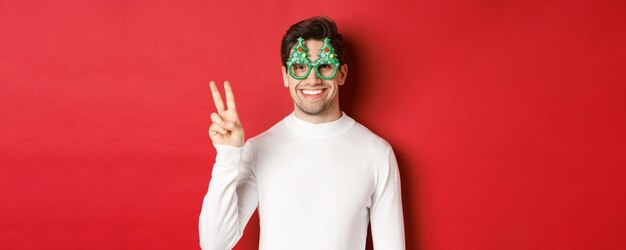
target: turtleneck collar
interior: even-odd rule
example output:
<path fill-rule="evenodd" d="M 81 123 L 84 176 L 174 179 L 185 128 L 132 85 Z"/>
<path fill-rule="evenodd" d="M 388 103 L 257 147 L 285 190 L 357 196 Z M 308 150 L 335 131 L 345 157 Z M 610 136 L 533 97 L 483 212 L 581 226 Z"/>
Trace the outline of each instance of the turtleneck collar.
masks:
<path fill-rule="evenodd" d="M 287 128 L 291 131 L 296 134 L 304 137 L 315 138 L 320 138 L 331 137 L 336 136 L 345 132 L 355 124 L 355 120 L 348 116 L 342 111 L 342 116 L 338 119 L 330 122 L 320 123 L 311 123 L 303 120 L 297 117 L 294 112 L 289 115 L 283 119 L 283 122 Z"/>

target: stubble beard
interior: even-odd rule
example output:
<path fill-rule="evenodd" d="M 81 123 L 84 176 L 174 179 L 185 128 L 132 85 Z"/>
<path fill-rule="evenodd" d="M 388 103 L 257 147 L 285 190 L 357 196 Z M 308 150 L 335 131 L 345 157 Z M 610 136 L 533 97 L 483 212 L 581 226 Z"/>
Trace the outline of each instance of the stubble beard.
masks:
<path fill-rule="evenodd" d="M 319 105 L 309 105 L 303 104 L 301 100 L 297 102 L 295 102 L 295 103 L 298 109 L 302 111 L 304 113 L 308 115 L 313 116 L 324 114 L 328 109 L 330 105 L 331 101 L 326 101 L 323 103 Z"/>
<path fill-rule="evenodd" d="M 333 100 L 326 99 L 320 100 L 316 103 L 307 103 L 297 92 L 298 90 L 296 89 L 293 96 L 294 102 L 297 108 L 304 113 L 308 115 L 313 116 L 321 115 L 327 112 Z M 330 89 L 326 89 L 326 91 L 330 91 Z M 323 97 L 327 99 L 327 96 Z M 330 93 L 326 93 L 327 95 Z"/>

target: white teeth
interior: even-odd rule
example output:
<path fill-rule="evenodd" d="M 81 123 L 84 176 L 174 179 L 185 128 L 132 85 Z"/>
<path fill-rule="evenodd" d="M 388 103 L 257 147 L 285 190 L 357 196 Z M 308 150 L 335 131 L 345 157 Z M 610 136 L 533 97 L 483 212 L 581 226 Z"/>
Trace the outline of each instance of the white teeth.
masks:
<path fill-rule="evenodd" d="M 302 90 L 303 93 L 307 95 L 316 95 L 321 93 L 322 92 L 321 88 L 320 90 Z"/>

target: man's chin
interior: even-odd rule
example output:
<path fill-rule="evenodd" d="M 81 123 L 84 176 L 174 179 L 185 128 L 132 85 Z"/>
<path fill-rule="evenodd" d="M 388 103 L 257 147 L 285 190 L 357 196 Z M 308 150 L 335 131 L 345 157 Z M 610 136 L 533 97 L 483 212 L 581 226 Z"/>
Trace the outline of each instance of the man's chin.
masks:
<path fill-rule="evenodd" d="M 324 105 L 316 107 L 310 107 L 298 105 L 296 105 L 303 113 L 308 115 L 311 116 L 316 116 L 323 115 L 328 109 L 328 105 Z"/>

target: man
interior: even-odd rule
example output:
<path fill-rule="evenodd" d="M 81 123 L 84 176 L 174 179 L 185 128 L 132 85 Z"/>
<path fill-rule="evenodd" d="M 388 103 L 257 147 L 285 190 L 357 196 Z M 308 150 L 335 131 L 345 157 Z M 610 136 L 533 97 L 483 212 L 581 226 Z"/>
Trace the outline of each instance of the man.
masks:
<path fill-rule="evenodd" d="M 341 36 L 332 20 L 322 17 L 314 17 L 300 22 L 290 27 L 283 39 L 281 48 L 283 80 L 294 102 L 294 111 L 267 131 L 246 142 L 241 122 L 237 115 L 232 88 L 228 82 L 224 83 L 227 109 L 214 82 L 210 85 L 217 112 L 211 114 L 212 123 L 209 133 L 217 154 L 208 191 L 204 199 L 199 221 L 200 243 L 203 249 L 232 249 L 238 241 L 251 215 L 258 206 L 260 222 L 260 250 L 348 250 L 365 248 L 368 225 L 370 221 L 375 250 L 405 249 L 404 232 L 399 173 L 394 153 L 389 144 L 340 110 L 338 97 L 339 87 L 344 84 L 349 69 L 343 61 L 344 50 Z"/>

